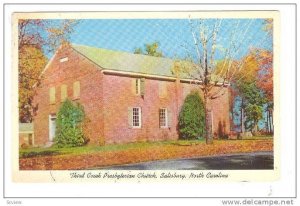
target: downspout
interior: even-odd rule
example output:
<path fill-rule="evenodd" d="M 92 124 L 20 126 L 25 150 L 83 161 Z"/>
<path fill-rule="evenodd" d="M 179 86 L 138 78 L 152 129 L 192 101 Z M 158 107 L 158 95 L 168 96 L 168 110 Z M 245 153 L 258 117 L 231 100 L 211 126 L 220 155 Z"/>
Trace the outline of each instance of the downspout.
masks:
<path fill-rule="evenodd" d="M 176 128 L 177 128 L 178 123 L 179 119 L 179 111 L 180 113 L 179 108 L 180 110 L 179 106 L 179 102 L 181 98 L 180 82 L 180 78 L 178 76 L 178 71 L 176 74 L 176 80 L 175 82 L 176 86 L 175 84 L 176 93 L 175 91 L 176 97 L 176 114 L 175 112 L 176 120 L 175 122 L 176 124 L 175 130 L 178 135 L 179 138 L 179 134 Z"/>

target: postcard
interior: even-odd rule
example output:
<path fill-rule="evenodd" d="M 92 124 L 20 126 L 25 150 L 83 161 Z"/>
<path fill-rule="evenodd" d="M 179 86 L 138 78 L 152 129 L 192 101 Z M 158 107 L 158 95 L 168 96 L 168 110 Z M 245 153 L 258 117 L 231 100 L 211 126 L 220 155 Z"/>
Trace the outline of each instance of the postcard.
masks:
<path fill-rule="evenodd" d="M 65 194 L 71 197 L 181 197 L 246 196 L 248 189 L 255 196 L 274 196 L 279 194 L 274 185 L 292 175 L 291 170 L 282 158 L 287 146 L 281 144 L 288 135 L 282 136 L 281 130 L 283 123 L 280 118 L 283 113 L 280 98 L 287 94 L 283 91 L 280 77 L 282 55 L 281 48 L 288 39 L 281 36 L 285 26 L 281 20 L 283 12 L 274 9 L 258 10 L 208 10 L 184 9 L 149 10 L 116 11 L 101 9 L 90 11 L 86 9 L 72 11 L 59 9 L 55 11 L 49 7 L 49 11 L 15 9 L 9 16 L 9 33 L 6 37 L 11 43 L 10 67 L 11 71 L 11 105 L 5 107 L 12 107 L 11 118 L 11 137 L 4 139 L 12 146 L 4 149 L 9 150 L 11 167 L 9 188 L 15 188 L 16 193 L 26 196 L 61 196 Z M 50 194 L 44 186 L 56 188 Z M 72 190 L 84 187 L 80 194 Z M 61 183 L 59 187 L 50 183 Z M 292 141 L 285 141 L 290 145 Z"/>
<path fill-rule="evenodd" d="M 17 13 L 13 13 L 13 25 L 14 56 L 13 69 L 17 77 L 18 101 L 17 128 L 14 139 L 14 178 L 15 182 L 66 181 L 159 181 L 171 181 L 251 180 L 264 181 L 278 178 L 280 168 L 276 148 L 279 139 L 278 74 L 279 27 L 278 12 L 273 11 L 233 12 L 141 12 Z M 38 171 L 36 178 L 24 174 Z"/>
<path fill-rule="evenodd" d="M 296 197 L 296 138 L 294 92 L 296 60 L 296 36 L 293 16 L 296 11 L 293 5 L 236 5 L 172 4 L 143 5 L 77 4 L 51 4 L 47 5 L 5 4 L 4 9 L 4 96 L 4 178 L 4 197 L 9 198 L 6 204 L 24 204 L 29 202 L 17 202 L 14 198 L 44 197 L 91 198 L 114 197 L 172 197 L 223 198 L 219 203 L 223 205 L 232 203 L 224 202 L 224 198 Z M 256 204 L 254 199 L 244 199 L 235 204 Z"/>

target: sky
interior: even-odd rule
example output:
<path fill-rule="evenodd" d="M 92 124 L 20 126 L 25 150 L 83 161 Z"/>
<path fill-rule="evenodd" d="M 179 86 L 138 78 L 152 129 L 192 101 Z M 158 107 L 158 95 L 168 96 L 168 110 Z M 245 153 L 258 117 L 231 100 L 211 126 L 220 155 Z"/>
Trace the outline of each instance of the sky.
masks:
<path fill-rule="evenodd" d="M 71 35 L 70 41 L 73 43 L 114 50 L 124 51 L 133 53 L 135 48 L 142 47 L 147 43 L 159 42 L 159 47 L 165 57 L 174 58 L 185 58 L 189 54 L 196 55 L 191 29 L 196 32 L 196 36 L 200 36 L 199 32 L 200 28 L 198 20 L 192 20 L 192 24 L 186 19 L 82 19 L 78 24 Z M 217 37 L 217 47 L 215 57 L 217 59 L 222 59 L 225 55 L 225 49 L 230 47 L 231 39 L 236 43 L 235 47 L 241 49 L 235 49 L 233 54 L 234 58 L 238 59 L 248 53 L 250 47 L 258 47 L 272 50 L 272 40 L 263 29 L 263 19 L 222 19 Z M 209 19 L 203 23 L 203 28 L 207 28 L 209 32 L 215 24 L 221 20 Z"/>

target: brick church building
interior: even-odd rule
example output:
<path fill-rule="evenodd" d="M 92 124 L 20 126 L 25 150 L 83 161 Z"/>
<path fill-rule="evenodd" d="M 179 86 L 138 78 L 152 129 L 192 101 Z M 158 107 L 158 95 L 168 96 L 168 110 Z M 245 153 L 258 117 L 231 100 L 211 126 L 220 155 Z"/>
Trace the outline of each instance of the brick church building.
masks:
<path fill-rule="evenodd" d="M 200 88 L 189 79 L 178 78 L 172 71 L 174 60 L 170 59 L 104 49 L 72 44 L 58 49 L 43 71 L 43 78 L 40 85 L 36 89 L 37 93 L 34 99 L 34 103 L 38 108 L 34 116 L 34 133 L 36 145 L 44 145 L 54 140 L 55 132 L 55 123 L 56 115 L 62 102 L 67 98 L 82 104 L 89 120 L 88 127 L 90 131 L 87 135 L 90 140 L 89 144 L 104 144 L 125 143 L 139 141 L 152 141 L 178 139 L 178 118 L 180 110 L 186 96 L 193 90 L 197 89 L 201 95 Z M 221 128 L 224 133 L 228 133 L 230 124 L 229 115 L 229 95 L 228 88 L 224 88 L 224 94 L 216 99 L 212 100 L 212 110 L 213 132 L 215 136 Z"/>

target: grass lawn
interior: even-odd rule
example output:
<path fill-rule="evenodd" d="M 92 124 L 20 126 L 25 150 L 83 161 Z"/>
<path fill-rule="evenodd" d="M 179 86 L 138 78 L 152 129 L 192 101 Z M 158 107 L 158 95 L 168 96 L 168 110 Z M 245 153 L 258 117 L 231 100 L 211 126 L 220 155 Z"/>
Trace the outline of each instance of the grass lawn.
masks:
<path fill-rule="evenodd" d="M 184 146 L 195 145 L 203 143 L 205 143 L 205 140 L 170 140 L 168 141 L 143 142 L 130 143 L 126 144 L 117 144 L 101 146 L 94 145 L 90 146 L 89 145 L 80 147 L 64 148 L 59 148 L 55 146 L 54 146 L 47 148 L 36 148 L 20 149 L 19 153 L 19 157 L 22 158 L 38 157 L 42 156 L 59 155 L 70 155 L 87 154 L 99 152 L 110 151 L 117 151 L 135 149 L 141 149 L 155 147 L 163 147 L 169 145 L 175 145 Z"/>
<path fill-rule="evenodd" d="M 205 140 L 186 140 L 147 142 L 141 142 L 118 145 L 92 146 L 86 145 L 88 146 L 69 148 L 58 148 L 54 146 L 49 148 L 38 148 L 20 149 L 19 153 L 20 161 L 19 159 L 20 168 L 25 170 L 38 169 L 80 169 L 103 166 L 123 164 L 165 159 L 185 158 L 194 157 L 215 155 L 233 153 L 238 153 L 260 151 L 273 151 L 273 137 L 252 137 L 251 139 L 241 140 L 214 140 L 213 145 L 206 145 Z"/>

